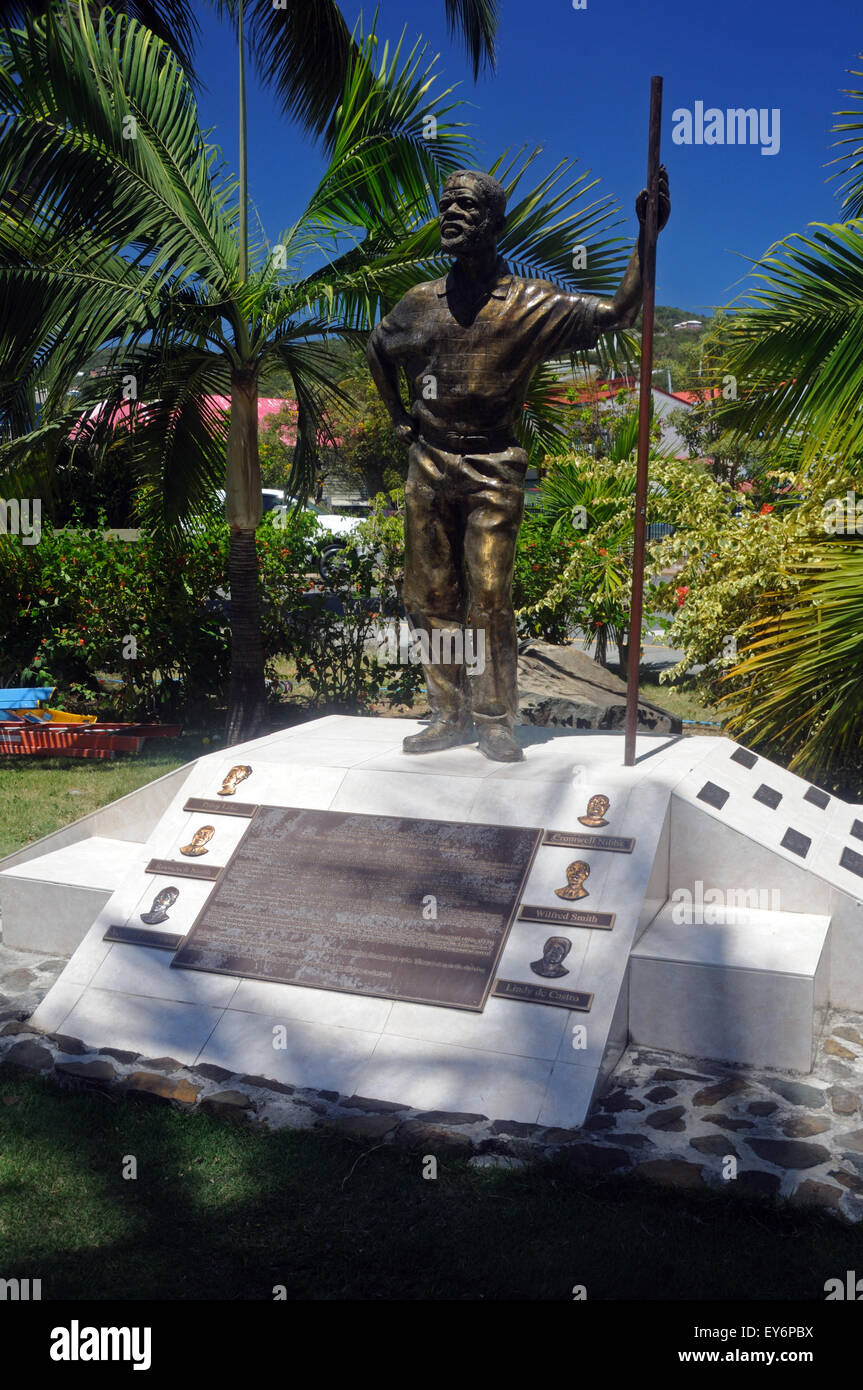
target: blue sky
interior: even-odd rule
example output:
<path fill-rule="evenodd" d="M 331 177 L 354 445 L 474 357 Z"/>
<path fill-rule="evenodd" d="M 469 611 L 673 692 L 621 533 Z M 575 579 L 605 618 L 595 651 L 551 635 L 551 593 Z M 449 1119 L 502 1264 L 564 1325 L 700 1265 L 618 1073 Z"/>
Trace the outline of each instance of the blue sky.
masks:
<path fill-rule="evenodd" d="M 839 206 L 828 180 L 833 113 L 842 107 L 841 88 L 863 83 L 847 76 L 863 46 L 863 27 L 848 0 L 713 0 L 587 0 L 587 9 L 575 11 L 570 0 L 502 0 L 497 73 L 473 85 L 467 60 L 447 34 L 443 0 L 379 0 L 378 33 L 396 38 L 404 26 L 411 41 L 420 34 L 441 57 L 441 73 L 472 105 L 465 114 L 481 147 L 480 165 L 489 164 L 503 149 L 543 145 L 542 172 L 564 157 L 576 158 L 622 206 L 627 218 L 617 233 L 635 236 L 634 198 L 645 181 L 649 78 L 655 73 L 664 76 L 663 157 L 670 171 L 673 217 L 660 242 L 656 301 L 703 313 L 739 294 L 748 258 L 758 258 L 776 239 L 804 230 L 809 222 L 839 220 Z M 275 102 L 252 74 L 249 95 L 251 198 L 271 241 L 302 207 L 324 168 L 320 149 L 277 113 Z M 206 86 L 200 97 L 201 118 L 232 169 L 236 168 L 236 56 L 230 31 L 202 5 L 199 71 Z M 763 155 L 757 145 L 673 145 L 672 112 L 700 101 L 707 107 L 780 110 L 780 147 L 776 155 Z M 370 19 L 374 7 L 345 0 L 341 8 L 351 24 L 361 12 Z"/>

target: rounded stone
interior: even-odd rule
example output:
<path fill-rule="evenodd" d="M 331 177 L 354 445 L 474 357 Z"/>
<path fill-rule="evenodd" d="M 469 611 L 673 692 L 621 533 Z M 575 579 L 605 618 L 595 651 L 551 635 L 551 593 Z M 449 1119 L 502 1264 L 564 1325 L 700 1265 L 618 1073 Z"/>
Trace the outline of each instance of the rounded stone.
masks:
<path fill-rule="evenodd" d="M 35 1072 L 41 1072 L 47 1069 L 52 1065 L 53 1059 L 52 1054 L 46 1046 L 32 1041 L 23 1041 L 13 1045 L 5 1055 L 4 1059 L 6 1063 L 24 1070 Z"/>
<path fill-rule="evenodd" d="M 793 1139 L 747 1138 L 746 1142 L 759 1158 L 785 1169 L 804 1169 L 817 1166 L 830 1158 L 829 1151 L 821 1145 Z"/>
<path fill-rule="evenodd" d="M 706 1186 L 701 1167 L 685 1160 L 676 1159 L 655 1159 L 640 1163 L 637 1172 L 649 1182 L 666 1187 L 702 1189 Z"/>

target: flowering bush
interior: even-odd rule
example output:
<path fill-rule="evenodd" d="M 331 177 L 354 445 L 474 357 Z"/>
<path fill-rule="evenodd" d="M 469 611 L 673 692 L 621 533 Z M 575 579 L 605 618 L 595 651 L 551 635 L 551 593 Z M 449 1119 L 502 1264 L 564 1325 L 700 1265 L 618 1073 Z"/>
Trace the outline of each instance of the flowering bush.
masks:
<path fill-rule="evenodd" d="M 16 536 L 0 535 L 0 611 L 4 615 L 0 685 L 57 685 L 57 705 L 126 718 L 184 716 L 225 700 L 230 666 L 228 524 L 218 521 L 171 533 L 142 532 L 136 541 L 112 538 L 103 527 L 45 528 L 39 545 L 25 546 Z M 317 574 L 319 536 L 317 521 L 311 513 L 290 514 L 282 526 L 276 514 L 267 514 L 256 536 L 262 598 L 262 629 L 270 687 L 278 690 L 274 661 L 279 656 L 294 657 L 299 678 L 311 685 L 311 703 L 361 707 L 382 696 L 394 703 L 409 699 L 422 680 L 417 668 L 384 667 L 366 648 L 381 611 L 390 612 L 398 601 L 402 561 L 401 520 L 381 513 L 374 516 L 360 550 L 348 550 L 332 582 L 322 587 Z"/>

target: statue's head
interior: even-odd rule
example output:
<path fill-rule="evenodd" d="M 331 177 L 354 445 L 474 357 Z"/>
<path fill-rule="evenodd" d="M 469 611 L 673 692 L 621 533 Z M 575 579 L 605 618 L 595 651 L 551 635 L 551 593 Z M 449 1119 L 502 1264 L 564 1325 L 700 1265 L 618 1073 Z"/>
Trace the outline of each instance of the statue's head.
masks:
<path fill-rule="evenodd" d="M 550 938 L 544 943 L 542 961 L 544 966 L 555 967 L 560 965 L 571 949 L 571 942 L 565 938 L 555 936 Z"/>
<path fill-rule="evenodd" d="M 585 881 L 589 877 L 590 871 L 590 867 L 585 861 L 574 861 L 567 866 L 566 873 L 567 882 L 570 887 L 582 887 Z"/>
<path fill-rule="evenodd" d="M 506 194 L 502 185 L 489 175 L 478 171 L 462 170 L 454 173 L 446 180 L 439 203 L 439 220 L 442 251 L 455 256 L 468 255 L 495 246 L 505 224 Z"/>

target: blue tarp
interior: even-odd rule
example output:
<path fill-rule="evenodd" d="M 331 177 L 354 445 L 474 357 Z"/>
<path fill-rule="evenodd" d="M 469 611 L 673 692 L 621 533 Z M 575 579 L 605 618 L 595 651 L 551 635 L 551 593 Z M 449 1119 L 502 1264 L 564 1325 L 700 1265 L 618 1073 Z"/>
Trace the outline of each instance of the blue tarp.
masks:
<path fill-rule="evenodd" d="M 50 700 L 54 693 L 56 687 L 0 689 L 0 709 L 35 709 L 42 703 Z"/>

